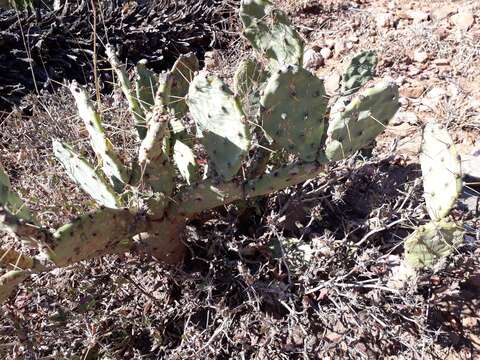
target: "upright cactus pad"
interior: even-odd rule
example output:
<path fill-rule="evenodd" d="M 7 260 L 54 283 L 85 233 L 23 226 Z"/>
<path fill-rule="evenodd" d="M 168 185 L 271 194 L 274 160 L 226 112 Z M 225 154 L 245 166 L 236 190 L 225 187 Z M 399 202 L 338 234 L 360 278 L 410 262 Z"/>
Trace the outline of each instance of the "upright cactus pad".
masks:
<path fill-rule="evenodd" d="M 323 137 L 325 129 L 325 114 L 328 100 L 322 80 L 316 77 L 301 67 L 291 65 L 282 68 L 270 78 L 264 91 L 264 95 L 261 99 L 260 124 L 274 141 L 274 145 L 278 148 L 284 148 L 290 152 L 298 154 L 301 159 L 307 161 L 314 161 L 323 143 Z"/>
<path fill-rule="evenodd" d="M 28 271 L 20 270 L 11 270 L 0 277 L 0 304 L 7 300 L 10 296 L 15 290 L 17 286 L 28 278 L 30 274 Z"/>
<path fill-rule="evenodd" d="M 408 264 L 416 268 L 429 267 L 433 266 L 438 260 L 451 254 L 463 241 L 463 230 L 456 224 L 447 220 L 443 219 L 437 222 L 431 222 L 416 229 L 405 241 L 405 257 Z"/>
<path fill-rule="evenodd" d="M 121 204 L 120 200 L 111 186 L 102 179 L 102 175 L 97 172 L 88 162 L 87 160 L 75 153 L 71 147 L 54 140 L 53 143 L 53 150 L 56 157 L 62 164 L 69 177 L 74 181 L 89 195 L 99 204 L 111 208 L 119 208 Z"/>
<path fill-rule="evenodd" d="M 110 141 L 106 138 L 102 123 L 101 117 L 95 109 L 93 104 L 89 98 L 87 92 L 77 83 L 73 81 L 70 86 L 71 92 L 75 98 L 79 114 L 85 125 L 90 137 L 90 142 L 94 151 L 102 162 L 102 169 L 105 174 L 114 187 L 115 191 L 121 191 L 124 184 L 128 183 L 129 178 L 127 170 L 120 160 L 117 154 L 116 154 Z"/>
<path fill-rule="evenodd" d="M 165 80 L 159 90 L 163 95 L 164 104 L 169 113 L 173 115 L 177 118 L 183 117 L 188 111 L 188 107 L 186 103 L 185 98 L 188 93 L 190 84 L 194 77 L 194 75 L 199 69 L 199 61 L 193 52 L 185 55 L 181 55 L 177 60 L 171 70 L 167 74 Z"/>
<path fill-rule="evenodd" d="M 380 83 L 361 92 L 361 94 L 354 97 L 351 101 L 344 97 L 340 98 L 332 108 L 330 114 L 330 120 L 327 135 L 325 154 L 329 160 L 334 161 L 342 159 L 367 145 L 379 135 L 386 127 L 397 111 L 400 106 L 398 89 L 396 85 L 392 83 Z"/>
<path fill-rule="evenodd" d="M 372 51 L 365 51 L 353 57 L 346 69 L 342 81 L 342 92 L 345 96 L 351 94 L 357 91 L 370 80 L 374 78 L 378 59 L 376 53 Z"/>
<path fill-rule="evenodd" d="M 175 142 L 173 152 L 173 158 L 182 177 L 189 185 L 198 179 L 199 171 L 199 167 L 196 162 L 194 153 L 191 148 L 179 140 L 177 139 Z"/>
<path fill-rule="evenodd" d="M 268 78 L 268 73 L 264 70 L 259 62 L 251 58 L 247 58 L 240 63 L 234 75 L 233 81 L 234 91 L 242 100 L 242 105 L 250 120 L 254 120 L 254 117 L 257 115 L 260 104 L 260 94 L 266 86 L 266 82 Z"/>
<path fill-rule="evenodd" d="M 420 160 L 423 177 L 423 184 L 427 210 L 432 219 L 437 220 L 447 216 L 460 195 L 462 190 L 462 180 L 461 161 L 459 155 L 447 130 L 437 123 L 428 123 L 423 130 L 423 139 L 421 147 Z"/>
<path fill-rule="evenodd" d="M 121 64 L 115 52 L 115 49 L 110 45 L 106 45 L 106 53 L 109 61 L 118 78 L 123 92 L 128 102 L 130 111 L 134 119 L 136 129 L 140 140 L 143 139 L 146 133 L 146 123 L 145 114 L 143 108 L 140 103 L 138 98 L 133 94 L 131 83 L 127 74 L 125 65 Z"/>
<path fill-rule="evenodd" d="M 33 217 L 31 213 L 19 196 L 13 191 L 12 191 L 9 177 L 0 163 L 0 207 L 2 207 L 17 217 L 24 220 L 29 221 L 33 221 Z"/>
<path fill-rule="evenodd" d="M 142 60 L 138 62 L 135 68 L 135 81 L 136 95 L 139 103 L 143 110 L 144 114 L 150 112 L 154 104 L 155 96 L 158 86 L 158 76 L 146 67 L 147 62 L 146 60 Z M 146 135 L 146 130 L 142 138 Z"/>
<path fill-rule="evenodd" d="M 296 31 L 287 17 L 282 11 L 275 9 L 270 1 L 266 0 L 241 0 L 240 17 L 244 27 L 244 35 L 250 42 L 256 51 L 270 59 L 274 63 L 275 67 L 290 64 L 301 65 L 303 60 L 304 43 L 300 36 Z"/>
<path fill-rule="evenodd" d="M 216 77 L 200 73 L 194 79 L 190 85 L 187 101 L 191 113 L 201 134 L 201 141 L 205 147 L 215 171 L 226 180 L 236 175 L 240 168 L 242 162 L 250 147 L 250 136 L 247 121 L 239 98 L 235 96 L 223 81 Z"/>

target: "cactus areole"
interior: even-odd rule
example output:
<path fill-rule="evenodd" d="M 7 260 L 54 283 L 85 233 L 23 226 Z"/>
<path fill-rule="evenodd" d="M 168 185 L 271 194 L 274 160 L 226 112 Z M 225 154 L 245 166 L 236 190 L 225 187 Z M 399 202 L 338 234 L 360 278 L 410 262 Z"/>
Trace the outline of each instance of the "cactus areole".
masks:
<path fill-rule="evenodd" d="M 80 261 L 106 255 L 134 251 L 148 254 L 161 261 L 172 264 L 181 262 L 185 253 L 182 234 L 187 222 L 204 211 L 234 202 L 272 193 L 315 177 L 322 171 L 328 161 L 342 159 L 368 144 L 383 130 L 398 108 L 398 90 L 395 85 L 383 82 L 366 89 L 359 89 L 359 96 L 350 101 L 340 97 L 330 112 L 323 81 L 300 66 L 304 43 L 284 14 L 276 11 L 268 1 L 243 0 L 241 4 L 241 15 L 246 35 L 259 56 L 267 56 L 270 61 L 266 70 L 256 58 L 242 64 L 235 78 L 235 92 L 217 76 L 199 70 L 198 60 L 192 55 L 183 56 L 166 75 L 158 76 L 148 69 L 148 63 L 143 61 L 135 68 L 135 81 L 130 81 L 113 48 L 108 47 L 108 54 L 133 118 L 139 146 L 137 160 L 130 164 L 125 163 L 105 132 L 101 113 L 97 111 L 86 89 L 73 81 L 70 86 L 80 116 L 88 133 L 98 163 L 92 163 L 78 154 L 73 147 L 58 140 L 53 140 L 53 152 L 71 179 L 99 205 L 97 210 L 81 216 L 53 231 L 42 227 L 12 188 L 6 172 L 0 167 L 0 229 L 8 231 L 24 243 L 39 249 L 39 255 L 30 257 L 13 252 L 1 257 L 0 265 L 11 270 L 0 278 L 0 300 L 5 300 L 28 275 L 70 265 Z M 270 152 L 287 152 L 298 158 L 296 162 L 266 171 Z M 269 151 L 259 152 L 247 163 L 248 152 L 260 146 L 251 134 L 263 134 L 261 148 Z M 279 32 L 289 35 L 280 44 L 273 44 L 270 40 L 279 38 Z M 195 128 L 187 132 L 186 114 L 194 121 Z M 364 70 L 349 69 L 349 74 L 364 74 Z M 353 62 L 352 67 L 357 63 L 364 68 L 365 62 Z"/>

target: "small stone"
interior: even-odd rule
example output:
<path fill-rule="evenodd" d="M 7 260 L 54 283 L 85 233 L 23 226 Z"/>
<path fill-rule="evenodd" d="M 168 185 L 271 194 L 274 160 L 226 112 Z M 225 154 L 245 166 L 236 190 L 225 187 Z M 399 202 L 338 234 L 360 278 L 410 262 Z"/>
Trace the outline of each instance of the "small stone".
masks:
<path fill-rule="evenodd" d="M 316 70 L 324 64 L 324 59 L 321 54 L 317 52 L 313 49 L 307 49 L 304 54 L 303 65 L 305 68 L 310 69 Z"/>
<path fill-rule="evenodd" d="M 417 115 L 413 112 L 406 112 L 402 111 L 397 113 L 397 114 L 392 120 L 390 124 L 394 126 L 397 126 L 403 124 L 408 124 L 413 125 L 417 124 L 418 120 L 418 119 Z"/>
<path fill-rule="evenodd" d="M 448 94 L 446 90 L 440 87 L 434 87 L 426 94 L 422 100 L 422 104 L 431 110 L 436 109 L 440 103 L 444 98 L 448 96 Z"/>
<path fill-rule="evenodd" d="M 394 17 L 392 13 L 381 13 L 376 15 L 376 22 L 378 28 L 385 29 L 392 27 L 394 23 Z"/>
<path fill-rule="evenodd" d="M 321 56 L 325 59 L 328 59 L 332 57 L 332 52 L 330 48 L 328 47 L 324 47 L 326 48 L 322 48 L 320 51 Z"/>
<path fill-rule="evenodd" d="M 417 10 L 406 10 L 408 11 L 404 11 L 397 13 L 397 16 L 402 19 L 407 19 L 412 20 L 416 23 L 420 23 L 420 22 L 428 20 L 430 15 L 426 12 Z"/>
<path fill-rule="evenodd" d="M 450 60 L 448 59 L 442 58 L 437 59 L 433 60 L 433 62 L 435 65 L 442 66 L 450 65 Z"/>
<path fill-rule="evenodd" d="M 407 87 L 404 87 L 400 88 L 400 95 L 403 97 L 413 98 L 417 98 L 421 96 L 425 90 L 425 86 L 418 84 L 420 85 L 411 85 Z"/>
<path fill-rule="evenodd" d="M 327 94 L 334 95 L 338 89 L 339 89 L 341 77 L 339 73 L 335 72 L 331 74 L 325 79 L 324 85 L 327 93 Z"/>
<path fill-rule="evenodd" d="M 334 49 L 336 56 L 338 56 L 342 54 L 346 49 L 346 45 L 344 41 L 340 40 L 337 40 L 335 44 Z"/>
<path fill-rule="evenodd" d="M 428 53 L 422 50 L 418 49 L 414 51 L 413 57 L 414 61 L 421 63 L 425 63 L 427 61 L 429 57 Z"/>
<path fill-rule="evenodd" d="M 357 36 L 353 35 L 354 36 L 350 36 L 348 39 L 349 41 L 353 43 L 357 43 L 359 42 L 359 38 Z"/>
<path fill-rule="evenodd" d="M 454 25 L 459 29 L 463 31 L 467 31 L 473 24 L 475 20 L 473 14 L 469 12 L 463 12 L 454 15 L 450 17 L 450 22 Z"/>

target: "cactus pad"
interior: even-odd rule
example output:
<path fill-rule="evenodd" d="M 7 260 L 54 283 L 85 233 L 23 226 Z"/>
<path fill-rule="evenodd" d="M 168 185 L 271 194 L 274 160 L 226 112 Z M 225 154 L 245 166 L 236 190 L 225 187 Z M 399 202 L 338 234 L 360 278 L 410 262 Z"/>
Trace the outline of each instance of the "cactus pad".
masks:
<path fill-rule="evenodd" d="M 398 89 L 395 84 L 387 83 L 381 83 L 363 91 L 360 95 L 355 96 L 351 101 L 345 97 L 340 98 L 331 110 L 329 128 L 328 126 L 325 154 L 329 160 L 334 161 L 342 159 L 367 145 L 384 130 L 397 111 L 400 106 L 399 99 Z"/>
<path fill-rule="evenodd" d="M 198 166 L 196 162 L 194 153 L 190 147 L 185 144 L 177 139 L 175 142 L 173 152 L 173 158 L 181 175 L 189 185 L 198 179 Z"/>
<path fill-rule="evenodd" d="M 267 0 L 242 0 L 240 10 L 240 17 L 244 27 L 244 35 L 250 42 L 255 50 L 273 61 L 274 67 L 290 64 L 301 65 L 303 61 L 303 53 L 304 45 L 300 36 L 296 31 L 287 17 L 283 12 L 273 7 L 271 2 Z"/>
<path fill-rule="evenodd" d="M 431 222 L 416 229 L 405 241 L 405 257 L 409 265 L 418 268 L 427 267 L 431 267 L 440 259 L 452 253 L 463 241 L 463 230 L 454 223 L 443 219 L 437 222 Z"/>
<path fill-rule="evenodd" d="M 353 57 L 350 62 L 343 75 L 342 84 L 342 94 L 347 95 L 352 94 L 358 90 L 375 76 L 375 71 L 378 61 L 376 53 L 372 51 L 365 51 Z"/>
<path fill-rule="evenodd" d="M 156 75 L 150 70 L 146 66 L 146 60 L 142 60 L 138 62 L 135 68 L 135 81 L 136 95 L 139 102 L 145 114 L 149 112 L 154 104 L 155 95 L 157 91 L 158 85 L 158 79 Z"/>
<path fill-rule="evenodd" d="M 215 171 L 226 180 L 235 176 L 240 168 L 242 161 L 248 152 L 250 145 L 250 137 L 246 119 L 239 100 L 219 78 L 200 73 L 194 79 L 190 85 L 189 93 L 187 99 L 191 114 L 195 121 L 201 137 L 201 141 L 205 147 Z"/>
<path fill-rule="evenodd" d="M 102 161 L 102 170 L 109 179 L 117 192 L 123 190 L 123 184 L 127 183 L 129 179 L 127 170 L 121 162 L 118 156 L 113 149 L 111 142 L 106 138 L 100 115 L 96 111 L 86 91 L 77 83 L 74 80 L 69 87 L 76 101 L 79 114 L 85 125 L 90 137 L 90 142 L 94 151 Z"/>
<path fill-rule="evenodd" d="M 298 154 L 301 159 L 307 161 L 314 161 L 317 153 L 323 142 L 323 137 L 325 129 L 325 122 L 324 118 L 328 99 L 325 90 L 323 81 L 316 77 L 306 70 L 292 65 L 284 67 L 271 77 L 268 82 L 261 99 L 260 122 L 266 132 L 274 141 L 277 148 L 284 148 L 289 151 Z"/>
<path fill-rule="evenodd" d="M 129 248 L 122 243 L 128 244 L 128 240 L 137 233 L 135 227 L 136 221 L 135 214 L 127 209 L 113 209 L 103 208 L 94 213 L 83 215 L 72 222 L 61 227 L 53 235 L 56 240 L 56 245 L 47 251 L 49 258 L 58 266 L 67 266 L 80 261 L 85 260 L 108 253 L 115 253 L 117 249 L 125 246 L 125 251 Z"/>
<path fill-rule="evenodd" d="M 254 120 L 254 118 L 257 114 L 260 106 L 260 93 L 264 90 L 268 76 L 268 72 L 264 71 L 261 64 L 253 59 L 247 58 L 240 63 L 234 75 L 233 81 L 234 91 L 242 100 L 242 105 L 250 120 Z"/>
<path fill-rule="evenodd" d="M 18 270 L 13 270 L 6 273 L 0 277 L 0 304 L 7 300 L 12 294 L 15 290 L 18 285 L 28 278 L 30 274 L 28 271 Z"/>
<path fill-rule="evenodd" d="M 121 206 L 120 200 L 119 200 L 112 187 L 102 179 L 102 175 L 97 172 L 88 162 L 88 161 L 75 153 L 71 147 L 58 141 L 54 140 L 53 143 L 53 150 L 56 157 L 62 164 L 69 177 L 74 181 L 89 195 L 101 205 L 111 208 L 117 208 Z"/>
<path fill-rule="evenodd" d="M 24 203 L 16 193 L 12 191 L 10 182 L 9 178 L 7 174 L 0 164 L 0 207 L 4 207 L 8 211 L 17 217 L 24 220 L 28 221 L 33 222 L 33 217 L 31 213 Z"/>
<path fill-rule="evenodd" d="M 462 190 L 462 181 L 461 162 L 452 140 L 447 130 L 440 125 L 435 123 L 428 123 L 423 130 L 423 139 L 421 148 L 420 161 L 422 170 L 424 191 L 426 201 L 427 211 L 432 219 L 437 220 L 447 216 L 456 201 L 460 195 Z"/>
<path fill-rule="evenodd" d="M 114 48 L 110 45 L 106 45 L 106 52 L 108 59 L 120 82 L 121 88 L 127 100 L 129 105 L 129 109 L 134 119 L 136 129 L 140 140 L 143 139 L 146 133 L 146 125 L 145 114 L 141 105 L 137 97 L 133 93 L 131 83 L 127 74 L 125 65 L 121 64 L 116 54 Z"/>

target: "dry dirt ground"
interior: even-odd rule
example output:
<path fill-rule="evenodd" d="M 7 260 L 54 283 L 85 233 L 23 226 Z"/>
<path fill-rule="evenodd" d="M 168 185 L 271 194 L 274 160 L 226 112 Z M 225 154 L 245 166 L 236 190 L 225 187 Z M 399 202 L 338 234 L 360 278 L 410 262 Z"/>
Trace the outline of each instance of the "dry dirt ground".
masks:
<path fill-rule="evenodd" d="M 95 260 L 31 278 L 3 308 L 0 320 L 0 359 L 430 359 L 480 359 L 480 252 L 478 204 L 480 157 L 480 3 L 473 1 L 285 1 L 279 4 L 288 11 L 312 50 L 325 54 L 324 64 L 315 69 L 319 76 L 325 76 L 330 93 L 335 93 L 344 60 L 360 49 L 376 49 L 381 57 L 378 74 L 398 82 L 402 96 L 401 110 L 369 158 L 359 157 L 331 165 L 325 176 L 259 201 L 249 215 L 238 219 L 234 208 L 222 209 L 203 224 L 191 223 L 185 240 L 192 251 L 182 266 L 171 268 L 131 255 Z M 1 116 L 0 157 L 18 190 L 41 215 L 43 221 L 53 226 L 93 206 L 68 180 L 51 154 L 50 137 L 67 139 L 87 151 L 85 135 L 73 110 L 73 102 L 66 92 L 27 99 L 29 114 L 14 112 Z M 452 214 L 466 223 L 466 243 L 433 270 L 422 272 L 403 289 L 395 289 L 388 283 L 403 254 L 402 242 L 415 226 L 426 221 L 417 153 L 422 124 L 432 119 L 447 125 L 462 155 L 467 176 L 464 196 Z M 108 131 L 127 155 L 132 146 L 127 129 L 131 126 L 128 113 L 117 106 L 111 96 L 104 97 Z M 227 75 L 248 49 L 240 38 L 228 51 L 218 50 L 212 60 L 215 69 Z"/>

